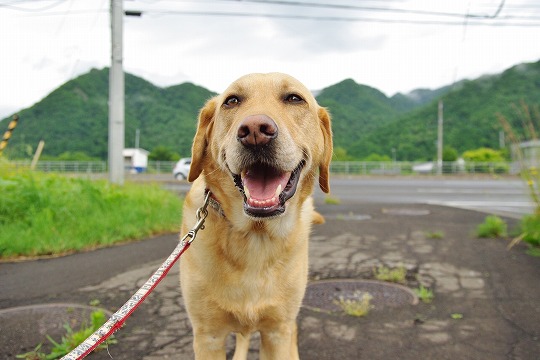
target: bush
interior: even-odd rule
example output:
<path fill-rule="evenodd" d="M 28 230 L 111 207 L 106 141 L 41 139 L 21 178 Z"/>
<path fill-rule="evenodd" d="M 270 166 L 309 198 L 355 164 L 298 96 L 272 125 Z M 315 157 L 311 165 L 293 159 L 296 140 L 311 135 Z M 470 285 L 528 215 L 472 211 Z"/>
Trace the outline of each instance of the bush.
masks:
<path fill-rule="evenodd" d="M 179 160 L 180 156 L 180 155 L 174 152 L 168 148 L 164 146 L 156 146 L 150 153 L 148 158 L 150 159 L 148 160 L 159 161 L 174 161 Z"/>
<path fill-rule="evenodd" d="M 486 216 L 484 223 L 478 225 L 476 232 L 478 238 L 492 238 L 503 237 L 507 235 L 507 226 L 506 222 L 499 217 L 494 215 Z"/>
<path fill-rule="evenodd" d="M 442 159 L 445 162 L 452 162 L 457 160 L 458 158 L 458 153 L 456 149 L 452 147 L 448 146 L 444 146 L 443 150 Z"/>
<path fill-rule="evenodd" d="M 523 240 L 531 245 L 539 247 L 540 245 L 540 214 L 534 214 L 532 215 L 524 216 L 521 222 L 521 231 L 523 235 Z"/>
<path fill-rule="evenodd" d="M 376 162 L 390 162 L 393 160 L 387 155 L 382 155 L 374 153 L 372 153 L 363 159 L 363 161 Z"/>
<path fill-rule="evenodd" d="M 463 154 L 463 160 L 470 162 L 504 162 L 505 160 L 503 154 L 499 151 L 488 148 L 481 148 L 473 150 L 465 151 Z"/>

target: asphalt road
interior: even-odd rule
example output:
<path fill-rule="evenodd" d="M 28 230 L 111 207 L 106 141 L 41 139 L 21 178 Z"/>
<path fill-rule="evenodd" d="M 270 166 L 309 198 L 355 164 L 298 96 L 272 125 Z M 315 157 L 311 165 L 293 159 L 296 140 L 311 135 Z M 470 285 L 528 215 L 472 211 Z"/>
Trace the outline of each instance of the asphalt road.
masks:
<path fill-rule="evenodd" d="M 331 183 L 331 195 L 343 201 L 351 200 L 372 203 L 432 204 L 475 210 L 517 218 L 533 211 L 533 204 L 529 197 L 527 187 L 521 179 L 511 178 L 490 179 L 486 178 L 470 179 L 448 178 L 416 178 L 334 178 Z M 320 191 L 316 191 L 315 197 L 322 197 L 325 195 Z"/>
<path fill-rule="evenodd" d="M 377 177 L 355 178 L 333 177 L 331 181 L 331 196 L 337 198 L 343 205 L 352 204 L 357 205 L 373 203 L 378 204 L 426 204 L 441 205 L 476 210 L 517 218 L 531 212 L 533 208 L 527 193 L 527 188 L 520 179 L 489 179 L 485 178 L 475 179 L 398 177 Z M 67 282 L 65 277 L 57 278 L 50 275 L 64 268 L 64 262 L 70 262 L 70 257 L 59 259 L 53 262 L 46 273 L 37 270 L 45 260 L 28 263 L 17 271 L 28 272 L 20 275 L 27 285 L 26 289 L 21 289 L 19 285 L 20 277 L 12 278 L 7 276 L 15 264 L 3 264 L 0 268 L 0 288 L 2 289 L 0 297 L 0 308 L 10 304 L 19 302 L 25 297 L 30 300 L 33 296 L 39 296 L 46 292 L 52 281 L 58 283 L 53 285 L 63 291 L 69 291 L 71 286 L 91 283 L 105 274 L 114 273 L 126 268 L 135 259 L 122 256 L 132 251 L 140 256 L 134 263 L 142 263 L 159 259 L 167 255 L 168 247 L 173 247 L 177 236 L 171 235 L 160 237 L 156 240 L 166 246 L 157 246 L 158 251 L 148 243 L 136 243 L 120 248 L 109 249 L 108 252 L 117 253 L 115 261 L 105 264 L 94 264 L 95 257 L 92 253 L 80 254 L 84 259 L 81 266 L 93 269 L 93 274 L 88 272 L 86 277 L 77 272 L 65 275 L 71 277 Z M 176 193 L 183 194 L 189 190 L 190 184 L 185 181 L 176 181 L 168 177 L 152 177 L 145 174 L 144 181 L 157 181 Z M 320 203 L 326 195 L 317 189 L 315 196 Z M 140 251 L 139 247 L 151 247 Z M 24 290 L 20 295 L 17 290 Z M 97 250 L 98 253 L 106 250 Z M 140 176 L 138 180 L 144 180 Z"/>
<path fill-rule="evenodd" d="M 520 218 L 525 214 L 533 212 L 533 205 L 528 194 L 528 189 L 522 180 L 518 178 L 457 178 L 445 177 L 441 178 L 433 177 L 353 177 L 349 178 L 333 176 L 331 180 L 331 195 L 343 202 L 351 201 L 369 203 L 425 204 L 441 205 L 474 210 L 516 218 Z M 190 187 L 189 183 L 182 181 L 177 183 L 168 181 L 163 185 L 174 192 L 185 193 Z M 326 195 L 318 189 L 315 193 L 315 197 L 321 199 Z"/>

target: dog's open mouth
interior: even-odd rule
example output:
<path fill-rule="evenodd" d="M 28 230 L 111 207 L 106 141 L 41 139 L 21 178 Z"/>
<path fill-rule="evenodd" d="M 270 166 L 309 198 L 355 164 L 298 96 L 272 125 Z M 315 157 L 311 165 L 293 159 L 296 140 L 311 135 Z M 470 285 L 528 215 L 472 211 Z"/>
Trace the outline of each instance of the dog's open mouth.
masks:
<path fill-rule="evenodd" d="M 244 196 L 244 211 L 249 215 L 255 217 L 270 217 L 278 215 L 285 211 L 285 203 L 295 194 L 300 176 L 300 173 L 306 161 L 301 161 L 299 165 L 291 172 L 283 172 L 273 167 L 263 164 L 256 164 L 243 171 L 241 175 L 233 175 L 235 184 Z"/>

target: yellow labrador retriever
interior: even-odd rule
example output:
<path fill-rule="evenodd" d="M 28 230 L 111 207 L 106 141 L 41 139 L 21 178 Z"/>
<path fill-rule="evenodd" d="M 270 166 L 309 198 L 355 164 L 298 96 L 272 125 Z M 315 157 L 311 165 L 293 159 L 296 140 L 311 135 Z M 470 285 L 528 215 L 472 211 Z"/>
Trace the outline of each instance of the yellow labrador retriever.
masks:
<path fill-rule="evenodd" d="M 196 224 L 195 211 L 203 204 L 206 192 L 211 191 L 211 205 L 204 229 L 181 259 L 181 285 L 184 301 L 194 330 L 194 349 L 196 359 L 225 359 L 225 339 L 230 332 L 236 333 L 236 347 L 234 359 L 246 359 L 250 334 L 258 330 L 261 335 L 260 359 L 298 359 L 296 318 L 304 295 L 308 271 L 308 240 L 312 221 L 321 220 L 314 210 L 311 194 L 317 177 L 322 191 L 329 192 L 329 168 L 332 152 L 332 139 L 330 118 L 326 110 L 318 105 L 308 89 L 291 76 L 277 73 L 246 75 L 230 85 L 223 94 L 209 100 L 200 112 L 197 131 L 194 139 L 189 181 L 195 181 L 185 200 L 182 229 L 183 235 Z"/>

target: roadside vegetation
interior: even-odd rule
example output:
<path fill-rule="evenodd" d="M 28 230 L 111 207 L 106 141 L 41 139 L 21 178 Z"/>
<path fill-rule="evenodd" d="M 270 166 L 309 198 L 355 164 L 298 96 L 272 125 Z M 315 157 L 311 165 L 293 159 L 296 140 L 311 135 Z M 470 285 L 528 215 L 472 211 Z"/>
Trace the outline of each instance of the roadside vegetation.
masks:
<path fill-rule="evenodd" d="M 369 311 L 375 307 L 371 303 L 373 296 L 368 293 L 363 293 L 358 291 L 353 294 L 353 298 L 345 298 L 340 295 L 339 300 L 335 300 L 336 305 L 340 307 L 344 313 L 350 316 L 361 317 L 366 316 L 369 312 Z"/>
<path fill-rule="evenodd" d="M 430 303 L 432 302 L 434 298 L 434 294 L 432 290 L 423 286 L 424 285 L 420 285 L 418 288 L 414 289 L 415 294 L 416 294 L 421 301 L 425 303 Z"/>
<path fill-rule="evenodd" d="M 179 231 L 182 202 L 178 197 L 154 185 L 139 185 L 127 183 L 123 186 L 112 185 L 105 181 L 91 181 L 86 179 L 72 178 L 51 174 L 46 174 L 12 169 L 7 161 L 0 159 L 0 228 L 0 259 L 9 259 L 61 254 L 107 246 L 124 241 L 140 239 L 153 234 Z"/>
<path fill-rule="evenodd" d="M 83 323 L 78 331 L 74 331 L 68 323 L 64 324 L 64 328 L 66 331 L 65 337 L 63 335 L 60 341 L 56 341 L 47 334 L 47 338 L 52 345 L 52 348 L 50 352 L 44 352 L 42 349 L 43 344 L 40 344 L 35 347 L 33 351 L 26 353 L 17 355 L 15 358 L 29 360 L 51 360 L 58 359 L 66 355 L 74 349 L 102 326 L 107 320 L 105 313 L 101 310 L 95 310 L 90 315 L 90 323 Z M 111 344 L 116 344 L 117 340 L 113 336 L 104 343 L 99 345 L 96 350 L 102 350 L 107 348 Z"/>
<path fill-rule="evenodd" d="M 530 107 L 522 101 L 520 106 L 514 106 L 516 116 L 520 121 L 522 125 L 521 129 L 517 129 L 512 126 L 513 122 L 504 116 L 499 114 L 499 120 L 512 144 L 515 155 L 518 158 L 520 166 L 520 175 L 526 183 L 529 191 L 529 196 L 535 205 L 535 209 L 533 213 L 522 218 L 520 225 L 520 234 L 512 241 L 511 246 L 520 241 L 525 241 L 529 246 L 528 253 L 535 256 L 540 256 L 540 171 L 538 167 L 538 157 L 531 159 L 526 158 L 523 148 L 518 145 L 524 141 L 539 141 L 540 108 L 537 106 Z"/>
<path fill-rule="evenodd" d="M 389 268 L 385 266 L 380 266 L 373 269 L 374 276 L 377 280 L 398 283 L 405 283 L 406 279 L 407 271 L 404 266 L 400 265 L 400 266 L 393 268 Z"/>
<path fill-rule="evenodd" d="M 492 238 L 503 237 L 507 236 L 507 225 L 505 221 L 499 217 L 494 215 L 490 215 L 485 218 L 484 223 L 478 225 L 476 231 L 477 237 L 482 238 Z"/>

